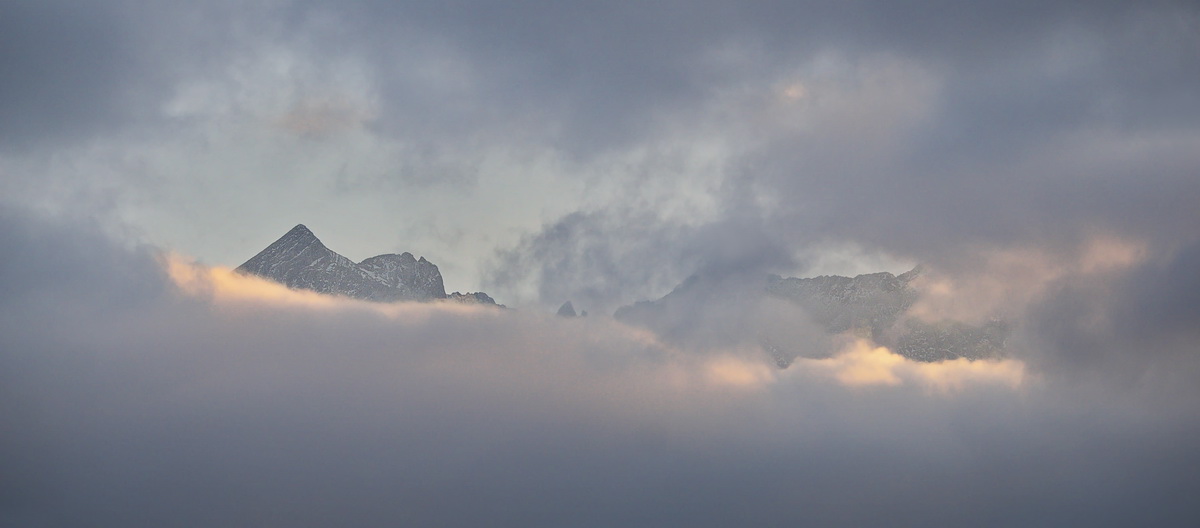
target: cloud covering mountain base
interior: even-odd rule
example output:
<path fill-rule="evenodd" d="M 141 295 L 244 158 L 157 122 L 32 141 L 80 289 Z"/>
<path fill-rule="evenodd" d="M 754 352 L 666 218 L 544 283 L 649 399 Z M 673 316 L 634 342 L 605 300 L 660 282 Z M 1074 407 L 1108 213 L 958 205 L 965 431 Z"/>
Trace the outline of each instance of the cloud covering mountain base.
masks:
<path fill-rule="evenodd" d="M 324 0 L 169 2 L 6 2 L 0 25 L 0 379 L 0 526 L 731 526 L 791 525 L 1050 526 L 1200 526 L 1200 144 L 1200 4 L 1194 1 L 854 2 L 339 2 Z M 303 220 L 355 261 L 383 252 L 424 254 L 455 288 L 487 291 L 515 311 L 486 310 L 452 303 L 376 305 L 294 291 L 233 274 L 230 269 Z M 766 277 L 906 271 L 918 263 L 927 270 L 909 284 L 920 295 L 891 328 L 828 334 L 793 302 L 752 296 Z M 715 286 L 672 308 L 657 335 L 608 318 L 621 305 L 663 296 L 694 274 Z M 974 362 L 911 352 L 923 346 L 944 349 L 958 331 L 983 338 Z M 762 343 L 798 344 L 781 357 L 778 369 Z M 588 318 L 550 316 L 567 299 Z"/>
<path fill-rule="evenodd" d="M 569 318 L 441 303 L 381 305 L 299 292 L 146 248 L 129 249 L 75 223 L 6 210 L 0 213 L 0 241 L 6 249 L 0 296 L 0 475 L 0 526 L 248 525 L 518 525 L 527 526 L 864 524 L 871 525 L 1183 525 L 1199 519 L 1196 436 L 1200 433 L 1194 327 L 1155 316 L 1158 326 L 1087 325 L 1081 304 L 1094 289 L 1084 283 L 1062 284 L 1030 310 L 1045 323 L 1027 331 L 1025 356 L 1007 361 L 916 363 L 845 335 L 833 358 L 804 360 L 781 372 L 757 351 L 735 347 L 698 351 L 674 347 L 645 332 L 603 317 Z M 1117 299 L 1148 299 L 1145 310 L 1191 304 L 1189 299 L 1155 296 L 1157 271 L 1195 261 L 1193 250 L 1105 279 Z M 1120 305 L 1084 305 L 1092 319 L 1121 312 Z"/>

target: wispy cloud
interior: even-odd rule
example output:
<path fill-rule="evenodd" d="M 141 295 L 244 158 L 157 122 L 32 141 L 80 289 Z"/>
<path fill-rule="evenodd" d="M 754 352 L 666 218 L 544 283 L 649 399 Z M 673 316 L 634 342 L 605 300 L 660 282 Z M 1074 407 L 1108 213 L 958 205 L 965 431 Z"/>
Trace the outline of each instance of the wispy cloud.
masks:
<path fill-rule="evenodd" d="M 1146 514 L 1164 522 L 1186 521 L 1194 512 L 1178 492 L 1196 486 L 1194 476 L 1179 469 L 1194 463 L 1195 391 L 1149 382 L 1119 389 L 1051 370 L 1032 372 L 1018 361 L 915 363 L 862 340 L 846 339 L 840 353 L 777 370 L 755 346 L 699 351 L 665 343 L 653 334 L 601 317 L 567 319 L 539 313 L 427 303 L 388 306 L 299 292 L 178 257 L 118 247 L 98 233 L 9 211 L 0 225 L 0 239 L 18 260 L 6 256 L 0 362 L 5 373 L 4 438 L 0 458 L 10 493 L 2 514 L 14 523 L 119 525 L 136 519 L 167 523 L 183 514 L 206 523 L 282 522 L 287 524 L 368 523 L 400 518 L 417 523 L 605 524 L 626 519 L 722 526 L 734 516 L 765 522 L 812 520 L 835 522 L 954 521 L 987 516 L 986 525 L 1034 518 L 1099 523 Z M 1194 370 L 1195 358 L 1184 354 L 1176 364 Z M 69 509 L 47 507 L 62 497 L 73 502 Z M 896 499 L 913 508 L 897 514 Z"/>
<path fill-rule="evenodd" d="M 1193 2 L 1008 2 L 951 6 L 928 2 L 673 2 L 603 7 L 579 3 L 247 1 L 192 4 L 11 2 L 0 19 L 0 484 L 0 525 L 262 524 L 621 525 L 931 524 L 936 525 L 1193 525 L 1197 434 L 1200 226 L 1200 13 Z M 824 335 L 797 306 L 735 296 L 766 274 L 899 272 L 924 264 L 913 319 L 979 322 L 1000 315 L 1011 325 L 1007 360 L 916 363 L 859 336 Z M 428 257 L 457 289 L 486 291 L 515 312 L 436 304 L 382 306 L 291 291 L 228 271 L 300 221 L 352 259 L 403 250 Z M 679 309 L 679 332 L 657 335 L 607 318 L 617 306 L 661 296 L 697 272 L 712 284 L 708 297 Z M 770 365 L 758 336 L 802 344 L 802 358 L 785 371 Z M 548 315 L 566 299 L 593 315 L 569 320 Z"/>

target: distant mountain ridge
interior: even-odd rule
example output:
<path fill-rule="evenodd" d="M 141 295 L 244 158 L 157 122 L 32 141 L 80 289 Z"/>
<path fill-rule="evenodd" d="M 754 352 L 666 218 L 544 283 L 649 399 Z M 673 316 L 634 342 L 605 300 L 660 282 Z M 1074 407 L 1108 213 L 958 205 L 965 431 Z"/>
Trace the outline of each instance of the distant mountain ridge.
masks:
<path fill-rule="evenodd" d="M 800 356 L 813 354 L 812 332 L 799 340 L 790 332 L 780 330 L 781 319 L 783 327 L 815 323 L 818 334 L 830 335 L 850 332 L 867 337 L 910 359 L 932 362 L 958 358 L 983 359 L 1001 356 L 1010 330 L 1007 323 L 996 320 L 977 326 L 955 321 L 925 322 L 904 315 L 920 296 L 910 284 L 921 272 L 918 268 L 898 276 L 885 272 L 846 277 L 783 278 L 777 275 L 747 275 L 718 279 L 693 275 L 661 299 L 620 307 L 613 316 L 624 322 L 648 328 L 666 339 L 710 343 L 737 336 L 754 338 L 782 369 Z M 446 294 L 441 274 L 435 264 L 407 253 L 378 255 L 356 263 L 326 247 L 305 225 L 301 223 L 237 268 L 238 272 L 259 276 L 293 288 L 378 302 L 443 300 L 457 303 L 502 306 L 484 292 Z M 788 302 L 766 311 L 735 313 L 739 310 L 771 298 Z M 558 315 L 568 317 L 577 315 L 569 300 L 558 309 Z M 801 308 L 804 315 L 780 310 L 786 304 Z M 713 307 L 732 307 L 733 312 L 711 313 Z"/>
<path fill-rule="evenodd" d="M 1002 321 L 991 321 L 979 326 L 953 321 L 931 323 L 903 317 L 920 295 L 909 285 L 920 273 L 919 267 L 898 276 L 885 272 L 859 275 L 854 277 L 824 276 L 809 278 L 785 278 L 771 274 L 764 279 L 752 277 L 733 281 L 715 281 L 693 275 L 661 299 L 641 302 L 619 308 L 613 316 L 624 322 L 645 327 L 669 338 L 684 338 L 717 322 L 703 320 L 707 315 L 703 306 L 729 302 L 747 304 L 766 298 L 782 299 L 800 308 L 826 334 L 853 332 L 890 347 L 894 352 L 914 360 L 932 362 L 958 358 L 985 359 L 1001 356 L 1009 333 L 1009 325 Z M 759 342 L 782 369 L 790 365 L 810 343 L 791 342 L 768 333 L 757 335 Z M 746 315 L 739 325 L 753 327 L 757 316 Z"/>
<path fill-rule="evenodd" d="M 293 288 L 378 302 L 419 301 L 446 299 L 469 304 L 497 304 L 491 297 L 481 292 L 464 294 L 446 294 L 441 274 L 437 267 L 423 257 L 417 258 L 410 253 L 377 255 L 357 263 L 329 249 L 304 224 L 298 224 L 276 241 L 237 268 L 237 271 L 266 278 Z"/>
<path fill-rule="evenodd" d="M 777 275 L 768 276 L 765 290 L 768 294 L 791 301 L 803 307 L 815 321 L 833 334 L 855 329 L 869 330 L 873 339 L 878 339 L 918 298 L 917 292 L 907 285 L 919 275 L 919 267 L 898 276 L 885 272 L 859 275 L 852 277 L 829 275 L 810 278 L 783 278 Z"/>

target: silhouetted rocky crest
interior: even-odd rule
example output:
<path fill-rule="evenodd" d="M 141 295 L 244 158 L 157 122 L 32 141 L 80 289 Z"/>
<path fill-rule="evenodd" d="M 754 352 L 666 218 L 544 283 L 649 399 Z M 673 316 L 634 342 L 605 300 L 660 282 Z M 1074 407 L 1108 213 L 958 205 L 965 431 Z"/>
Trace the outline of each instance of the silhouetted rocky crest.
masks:
<path fill-rule="evenodd" d="M 377 255 L 357 263 L 329 249 L 304 224 L 299 224 L 239 267 L 237 271 L 258 276 L 278 282 L 292 288 L 379 302 L 412 301 L 448 299 L 438 267 L 423 257 L 417 258 L 410 253 Z M 484 293 L 462 294 L 456 293 L 449 299 L 465 303 L 464 297 L 469 296 L 474 304 L 496 304 Z"/>
<path fill-rule="evenodd" d="M 854 277 L 824 276 L 809 278 L 784 278 L 774 274 L 766 277 L 765 283 L 752 279 L 733 283 L 696 276 L 690 277 L 665 296 L 655 301 L 642 301 L 619 308 L 613 316 L 619 320 L 648 328 L 669 339 L 703 331 L 703 327 L 713 324 L 702 319 L 711 316 L 704 307 L 765 297 L 785 300 L 801 309 L 826 334 L 856 333 L 890 347 L 894 352 L 918 361 L 938 361 L 957 358 L 986 359 L 1001 356 L 1009 331 L 1008 325 L 1000 320 L 980 326 L 954 321 L 931 323 L 910 320 L 897 324 L 918 298 L 918 292 L 908 284 L 921 274 L 919 267 L 898 276 L 885 272 L 860 275 Z M 778 366 L 785 369 L 801 354 L 798 350 L 806 344 L 782 341 L 775 337 L 759 336 L 760 343 Z M 754 321 L 742 321 L 742 325 L 751 325 Z"/>
<path fill-rule="evenodd" d="M 437 267 L 422 257 L 417 259 L 410 253 L 406 252 L 401 254 L 386 254 L 368 258 L 359 263 L 358 267 L 380 282 L 403 299 L 419 299 L 442 298 L 446 296 L 442 277 Z"/>
<path fill-rule="evenodd" d="M 833 334 L 857 329 L 869 330 L 872 338 L 877 338 L 895 323 L 901 314 L 907 310 L 917 299 L 917 292 L 907 285 L 917 275 L 910 272 L 897 277 L 886 271 L 872 274 L 859 275 L 852 278 L 840 276 L 821 276 L 813 278 L 785 278 L 775 275 L 768 276 L 766 288 L 768 294 L 788 300 L 804 308 L 813 319 Z"/>
<path fill-rule="evenodd" d="M 496 303 L 494 299 L 485 293 L 481 292 L 475 292 L 461 293 L 456 291 L 447 295 L 446 300 L 456 302 L 463 304 L 469 304 L 490 305 L 503 308 L 506 306 Z"/>

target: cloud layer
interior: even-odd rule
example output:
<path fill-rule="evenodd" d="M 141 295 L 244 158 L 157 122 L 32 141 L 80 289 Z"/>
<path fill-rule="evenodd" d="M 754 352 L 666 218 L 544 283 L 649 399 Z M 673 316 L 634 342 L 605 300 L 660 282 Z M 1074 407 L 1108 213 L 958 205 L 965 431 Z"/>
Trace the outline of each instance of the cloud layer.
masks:
<path fill-rule="evenodd" d="M 569 297 L 606 308 L 660 294 L 739 243 L 770 258 L 757 264 L 791 274 L 830 260 L 831 248 L 851 247 L 879 262 L 954 264 L 967 252 L 1079 245 L 1096 236 L 1131 238 L 1164 252 L 1194 241 L 1199 111 L 1196 42 L 1200 13 L 1188 2 L 1080 3 L 1067 1 L 968 6 L 762 2 L 749 6 L 712 2 L 625 7 L 406 3 L 289 1 L 153 7 L 127 2 L 22 5 L 5 19 L 3 70 L 13 72 L 0 105 L 5 200 L 55 211 L 85 209 L 154 243 L 233 267 L 294 223 L 305 222 L 354 258 L 395 250 L 425 254 L 464 290 L 489 289 L 505 302 L 553 308 Z"/>
<path fill-rule="evenodd" d="M 1200 153 L 1200 12 L 1192 2 L 1010 2 L 999 4 L 690 1 L 647 4 L 264 1 L 150 5 L 121 1 L 10 3 L 0 23 L 0 418 L 0 525 L 714 525 L 1196 525 L 1200 288 Z M 1000 315 L 1013 324 L 1008 360 L 915 364 L 854 336 L 819 336 L 793 311 L 734 302 L 696 304 L 686 339 L 650 334 L 603 317 L 620 305 L 661 296 L 695 273 L 730 293 L 767 273 L 898 272 L 926 264 L 912 318 L 975 321 Z M 301 221 L 350 258 L 409 250 L 438 264 L 452 290 L 483 290 L 518 310 L 507 312 L 437 304 L 383 307 L 293 292 L 227 271 Z M 814 350 L 785 371 L 775 370 L 748 330 L 804 341 Z M 585 319 L 543 318 L 566 299 L 594 315 Z"/>
<path fill-rule="evenodd" d="M 9 256 L 4 260 L 1 347 L 5 391 L 0 466 L 6 476 L 0 518 L 9 525 L 276 524 L 610 525 L 615 523 L 717 526 L 733 523 L 982 524 L 1184 524 L 1194 520 L 1196 405 L 1194 327 L 1156 316 L 1149 340 L 1113 325 L 1054 324 L 1079 315 L 1068 288 L 1041 306 L 1052 345 L 1025 359 L 1042 365 L 1107 354 L 1123 358 L 1070 369 L 1029 369 L 1022 361 L 913 363 L 861 340 L 844 339 L 839 354 L 777 371 L 760 350 L 734 346 L 713 351 L 673 347 L 650 334 L 601 317 L 573 319 L 450 304 L 378 305 L 303 293 L 151 251 L 117 246 L 95 230 L 6 210 L 0 232 Z M 1145 298 L 1149 290 L 1138 288 L 1143 312 L 1191 306 L 1185 298 Z M 1103 341 L 1114 331 L 1129 341 L 1106 342 L 1102 351 L 1076 347 L 1079 340 Z M 1117 304 L 1088 308 L 1120 315 L 1125 297 Z M 1117 282 L 1117 291 L 1140 276 L 1141 269 Z"/>

